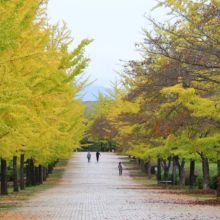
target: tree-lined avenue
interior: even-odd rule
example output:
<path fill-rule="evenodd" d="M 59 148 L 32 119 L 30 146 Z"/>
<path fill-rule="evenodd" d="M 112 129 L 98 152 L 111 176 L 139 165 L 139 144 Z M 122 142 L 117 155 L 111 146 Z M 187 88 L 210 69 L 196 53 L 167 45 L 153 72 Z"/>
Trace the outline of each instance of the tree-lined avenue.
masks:
<path fill-rule="evenodd" d="M 119 161 L 127 161 L 121 157 L 111 153 L 101 153 L 100 160 L 97 164 L 94 151 L 92 154 L 91 162 L 87 163 L 86 152 L 81 153 L 76 153 L 68 163 L 60 183 L 56 186 L 52 188 L 40 193 L 36 196 L 31 198 L 21 207 L 9 210 L 14 216 L 18 215 L 23 216 L 23 219 L 41 219 L 56 220 L 61 219 L 84 220 L 93 220 L 91 219 L 101 220 L 105 219 L 112 220 L 120 220 L 127 219 L 131 220 L 164 219 L 219 219 L 220 211 L 218 207 L 206 206 L 198 206 L 174 203 L 186 203 L 190 198 L 186 198 L 185 196 L 161 194 L 161 193 L 139 184 L 130 177 L 128 171 L 124 169 L 122 177 L 118 175 L 118 165 Z"/>

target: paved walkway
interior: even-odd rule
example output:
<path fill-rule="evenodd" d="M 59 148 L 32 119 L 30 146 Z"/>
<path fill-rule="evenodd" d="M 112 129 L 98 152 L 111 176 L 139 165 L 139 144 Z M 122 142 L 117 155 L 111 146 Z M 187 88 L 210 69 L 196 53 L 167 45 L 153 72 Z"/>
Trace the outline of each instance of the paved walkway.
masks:
<path fill-rule="evenodd" d="M 62 179 L 62 182 L 57 186 L 38 194 L 25 203 L 24 207 L 10 209 L 19 216 L 23 216 L 22 219 L 63 220 L 114 220 L 143 220 L 154 219 L 158 220 L 167 219 L 183 219 L 187 220 L 192 219 L 220 219 L 220 211 L 219 207 L 178 204 L 176 202 L 185 202 L 185 198 L 175 195 L 161 194 L 154 190 L 141 186 L 130 178 L 126 170 L 123 175 L 119 177 L 117 168 L 120 157 L 112 153 L 101 153 L 100 161 L 97 163 L 95 159 L 95 153 L 92 153 L 91 163 L 87 163 L 86 153 L 76 153 L 69 162 Z"/>

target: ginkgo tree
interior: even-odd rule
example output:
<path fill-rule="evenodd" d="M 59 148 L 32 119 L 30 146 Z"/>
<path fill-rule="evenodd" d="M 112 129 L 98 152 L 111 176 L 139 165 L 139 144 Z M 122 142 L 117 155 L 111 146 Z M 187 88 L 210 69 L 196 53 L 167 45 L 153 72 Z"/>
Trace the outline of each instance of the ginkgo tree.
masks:
<path fill-rule="evenodd" d="M 24 186 L 23 177 L 23 166 L 24 160 L 28 160 L 27 173 L 31 170 L 31 176 L 27 175 L 27 181 L 28 185 L 34 178 L 33 166 L 35 166 L 35 170 L 41 174 L 42 165 L 45 168 L 50 164 L 61 158 L 68 158 L 71 154 L 72 150 L 80 146 L 79 142 L 83 136 L 86 126 L 85 120 L 83 115 L 84 109 L 81 99 L 77 99 L 77 94 L 85 85 L 88 79 L 78 84 L 75 77 L 83 73 L 90 60 L 84 57 L 85 47 L 93 41 L 85 38 L 74 51 L 69 51 L 68 47 L 73 40 L 65 22 L 62 26 L 57 24 L 53 26 L 49 25 L 47 21 L 46 8 L 47 1 L 23 1 L 17 0 L 12 2 L 8 1 L 1 2 L 0 8 L 2 16 L 1 22 L 4 28 L 1 33 L 1 51 L 0 70 L 1 84 L 0 89 L 1 97 L 0 104 L 1 108 L 0 113 L 1 171 L 1 194 L 7 194 L 6 169 L 6 161 L 10 160 L 14 157 L 21 156 L 21 186 L 22 190 Z M 12 32 L 15 34 L 10 38 Z M 37 172 L 35 177 L 39 176 Z M 16 167 L 16 159 L 14 164 Z"/>
<path fill-rule="evenodd" d="M 219 161 L 218 139 L 219 119 L 218 121 L 219 71 L 219 22 L 219 1 L 200 1 L 196 2 L 185 0 L 174 1 L 170 0 L 160 1 L 159 6 L 164 6 L 171 9 L 171 13 L 176 18 L 175 22 L 158 23 L 150 17 L 146 18 L 153 24 L 154 30 L 150 32 L 143 28 L 145 37 L 144 42 L 137 44 L 139 50 L 143 56 L 143 61 L 130 61 L 126 64 L 124 72 L 122 76 L 124 79 L 124 84 L 129 84 L 128 95 L 121 99 L 132 102 L 139 100 L 140 110 L 135 114 L 131 112 L 124 117 L 117 117 L 116 124 L 119 124 L 123 122 L 130 123 L 133 127 L 129 129 L 125 126 L 133 138 L 127 142 L 131 143 L 129 153 L 133 154 L 142 158 L 149 156 L 164 159 L 173 157 L 174 165 L 178 167 L 180 172 L 180 184 L 184 185 L 184 164 L 186 159 L 191 159 L 192 168 L 195 160 L 201 160 L 203 165 L 203 188 L 207 190 L 209 183 L 209 179 L 208 164 L 209 160 L 214 161 Z M 206 110 L 210 108 L 210 112 Z"/>

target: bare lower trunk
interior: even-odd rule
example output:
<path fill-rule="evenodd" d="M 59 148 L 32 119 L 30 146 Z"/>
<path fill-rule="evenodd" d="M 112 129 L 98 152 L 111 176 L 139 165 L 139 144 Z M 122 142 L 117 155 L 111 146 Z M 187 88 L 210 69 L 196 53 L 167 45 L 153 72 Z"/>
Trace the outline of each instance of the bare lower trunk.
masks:
<path fill-rule="evenodd" d="M 220 197 L 220 160 L 217 160 L 217 166 L 218 172 L 217 185 L 217 197 Z"/>
<path fill-rule="evenodd" d="M 101 143 L 101 151 L 103 151 L 102 142 Z"/>
<path fill-rule="evenodd" d="M 45 167 L 43 167 L 43 181 L 47 181 L 47 168 Z"/>
<path fill-rule="evenodd" d="M 33 159 L 30 159 L 30 169 L 31 173 L 30 171 L 31 179 L 31 184 L 32 186 L 36 186 L 35 171 Z"/>
<path fill-rule="evenodd" d="M 166 160 L 162 159 L 162 163 L 163 161 L 162 166 L 164 170 L 164 180 L 167 181 L 169 180 L 169 170 L 171 162 L 171 157 L 168 157 L 167 161 L 168 159 L 168 164 Z"/>
<path fill-rule="evenodd" d="M 179 178 L 180 180 L 179 185 L 181 186 L 185 186 L 185 170 L 183 167 L 179 172 Z"/>
<path fill-rule="evenodd" d="M 176 161 L 177 157 L 175 156 L 173 156 L 173 162 L 172 175 L 172 185 L 176 185 L 176 169 L 177 165 L 176 167 Z"/>
<path fill-rule="evenodd" d="M 43 167 L 43 181 L 46 181 L 47 176 L 47 172 L 46 167 Z"/>
<path fill-rule="evenodd" d="M 18 192 L 19 191 L 18 188 L 18 183 L 17 168 L 17 156 L 14 156 L 13 159 L 13 192 Z"/>
<path fill-rule="evenodd" d="M 135 164 L 138 165 L 138 160 L 139 159 L 135 158 Z"/>
<path fill-rule="evenodd" d="M 202 161 L 203 175 L 203 189 L 209 189 L 209 168 L 208 159 L 204 157 L 202 157 Z"/>
<path fill-rule="evenodd" d="M 31 174 L 30 163 L 30 159 L 27 160 L 26 171 L 26 187 L 30 187 L 31 185 L 31 176 L 30 172 Z"/>
<path fill-rule="evenodd" d="M 157 178 L 158 182 L 161 181 L 161 160 L 159 157 L 157 160 Z"/>
<path fill-rule="evenodd" d="M 20 156 L 20 190 L 24 190 L 25 189 L 24 178 L 24 154 L 23 154 L 21 155 Z"/>
<path fill-rule="evenodd" d="M 147 174 L 149 179 L 151 179 L 151 162 L 150 157 L 147 163 Z"/>
<path fill-rule="evenodd" d="M 41 184 L 39 182 L 39 167 L 35 167 L 35 179 L 36 185 L 37 185 Z"/>
<path fill-rule="evenodd" d="M 181 186 L 185 186 L 185 171 L 184 167 L 185 163 L 185 159 L 183 158 L 181 162 L 181 164 L 180 164 L 178 159 L 176 160 L 176 164 L 179 170 L 179 182 L 180 180 L 179 185 Z"/>
<path fill-rule="evenodd" d="M 6 160 L 2 159 L 1 160 L 1 195 L 8 195 L 7 184 L 7 167 Z"/>
<path fill-rule="evenodd" d="M 52 164 L 49 164 L 48 167 L 48 174 L 52 174 Z"/>
<path fill-rule="evenodd" d="M 50 175 L 50 169 L 51 171 L 50 167 L 50 163 L 47 168 L 48 175 L 49 173 Z"/>
<path fill-rule="evenodd" d="M 43 183 L 42 178 L 42 167 L 43 166 L 39 165 L 39 184 L 42 184 Z"/>
<path fill-rule="evenodd" d="M 190 168 L 189 183 L 189 189 L 194 189 L 194 175 L 195 165 L 195 161 L 193 160 L 191 160 L 190 164 Z"/>
<path fill-rule="evenodd" d="M 169 180 L 169 168 L 164 168 L 164 180 L 167 181 Z"/>
<path fill-rule="evenodd" d="M 141 167 L 142 171 L 145 171 L 145 161 L 143 160 L 141 160 Z"/>
<path fill-rule="evenodd" d="M 49 176 L 48 168 L 46 168 L 46 178 L 50 177 Z"/>

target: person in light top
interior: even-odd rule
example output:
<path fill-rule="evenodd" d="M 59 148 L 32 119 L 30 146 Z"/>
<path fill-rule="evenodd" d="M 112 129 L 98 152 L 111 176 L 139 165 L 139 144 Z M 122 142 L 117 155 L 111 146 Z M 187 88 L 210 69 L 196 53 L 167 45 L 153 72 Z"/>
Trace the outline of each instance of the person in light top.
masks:
<path fill-rule="evenodd" d="M 87 157 L 88 158 L 88 162 L 90 162 L 91 154 L 92 153 L 88 152 Z"/>
<path fill-rule="evenodd" d="M 122 175 L 122 171 L 123 169 L 120 161 L 118 167 L 119 171 L 119 175 Z"/>

